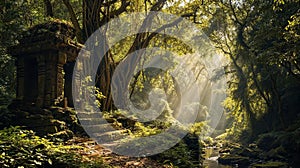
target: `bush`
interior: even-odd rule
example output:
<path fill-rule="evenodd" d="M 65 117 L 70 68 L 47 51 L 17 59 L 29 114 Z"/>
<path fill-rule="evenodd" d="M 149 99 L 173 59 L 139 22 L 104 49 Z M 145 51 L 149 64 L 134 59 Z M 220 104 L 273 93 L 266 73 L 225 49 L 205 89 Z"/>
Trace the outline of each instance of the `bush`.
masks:
<path fill-rule="evenodd" d="M 152 156 L 150 157 L 160 162 L 170 164 L 174 166 L 175 167 L 180 167 L 184 168 L 184 167 L 188 168 L 192 167 L 196 167 L 198 166 L 194 164 L 195 158 L 193 158 L 193 151 L 190 150 L 187 144 L 181 141 L 175 146 L 157 155 Z"/>
<path fill-rule="evenodd" d="M 70 167 L 74 168 L 85 167 L 107 167 L 100 158 L 93 160 L 84 160 L 82 156 L 76 152 L 83 147 L 77 146 L 68 146 L 61 144 L 55 144 L 44 138 L 41 138 L 35 135 L 34 131 L 24 130 L 19 127 L 11 127 L 0 130 L 0 167 L 51 167 Z"/>
<path fill-rule="evenodd" d="M 14 114 L 6 108 L 8 107 L 6 106 L 0 106 L 0 129 L 4 129 L 2 128 L 9 126 L 12 121 L 12 120 L 15 116 L 15 114 Z"/>

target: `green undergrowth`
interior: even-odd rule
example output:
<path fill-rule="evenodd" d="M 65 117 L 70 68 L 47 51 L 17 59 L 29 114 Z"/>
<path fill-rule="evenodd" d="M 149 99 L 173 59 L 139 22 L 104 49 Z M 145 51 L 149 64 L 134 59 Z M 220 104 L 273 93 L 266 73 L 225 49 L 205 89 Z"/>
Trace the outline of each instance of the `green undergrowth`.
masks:
<path fill-rule="evenodd" d="M 193 156 L 195 151 L 190 150 L 187 144 L 182 141 L 180 141 L 177 145 L 157 155 L 152 156 L 150 157 L 156 160 L 165 164 L 169 164 L 173 166 L 174 167 L 186 168 L 197 167 L 197 158 L 196 158 Z"/>
<path fill-rule="evenodd" d="M 265 163 L 258 164 L 254 164 L 250 167 L 253 168 L 286 168 L 289 166 L 285 163 L 281 162 L 271 162 L 273 161 Z"/>
<path fill-rule="evenodd" d="M 124 140 L 124 144 L 120 146 L 118 150 L 128 150 L 126 144 L 135 145 L 137 150 L 133 152 L 137 155 L 146 151 L 140 151 L 137 149 L 143 149 L 143 145 L 147 143 L 147 146 L 153 146 L 153 148 L 144 150 L 151 150 L 150 152 L 156 149 L 156 147 L 160 148 L 164 145 L 166 145 L 169 143 L 173 143 L 177 136 L 172 135 L 174 132 L 188 134 L 186 137 L 179 141 L 175 146 L 171 145 L 171 148 L 162 152 L 162 153 L 154 155 L 149 157 L 161 163 L 171 165 L 174 167 L 196 167 L 199 162 L 199 154 L 200 150 L 198 137 L 205 134 L 203 133 L 208 130 L 208 125 L 204 122 L 194 124 L 189 127 L 182 125 L 167 112 L 164 113 L 155 120 L 150 121 L 146 122 L 141 122 L 123 117 L 125 111 L 115 111 L 113 112 L 105 112 L 104 117 L 108 120 L 112 121 L 113 125 L 122 129 L 127 129 L 130 133 L 132 138 L 130 139 Z M 141 140 L 140 142 L 139 138 L 144 137 L 148 137 L 162 134 L 167 132 L 171 131 L 162 137 L 168 136 L 169 137 L 164 139 L 158 135 L 155 139 L 151 138 Z M 157 146 L 158 143 L 161 146 Z"/>
<path fill-rule="evenodd" d="M 161 153 L 149 157 L 161 163 L 171 165 L 174 167 L 197 167 L 203 158 L 201 158 L 200 154 L 203 149 L 200 143 L 202 138 L 207 137 L 207 134 L 210 129 L 207 122 L 197 122 L 190 125 L 182 125 L 179 121 L 172 117 L 171 111 L 167 110 L 154 120 L 146 122 L 139 122 L 136 120 L 123 117 L 128 115 L 123 111 L 113 111 L 104 113 L 104 117 L 111 122 L 115 126 L 121 129 L 128 129 L 132 137 L 133 138 L 125 140 L 124 144 L 119 146 L 120 151 L 124 150 L 128 150 L 126 144 L 132 144 L 136 145 L 136 149 L 142 149 L 143 144 L 147 144 L 149 146 L 153 146 L 153 148 L 146 150 L 154 150 L 158 147 L 161 147 L 169 143 L 173 143 L 176 138 L 176 134 L 185 134 L 178 143 L 170 146 L 170 149 L 166 150 Z M 163 133 L 167 133 L 163 137 L 168 136 L 165 139 L 158 136 L 154 139 L 152 138 L 144 139 L 140 142 L 139 138 L 144 137 L 148 137 L 158 135 Z M 137 155 L 146 151 L 143 150 L 141 151 L 135 151 Z M 161 146 L 157 146 L 158 143 Z"/>
<path fill-rule="evenodd" d="M 21 167 L 30 168 L 41 167 L 45 168 L 49 167 L 53 167 L 57 168 L 62 167 L 83 168 L 88 167 L 92 168 L 93 167 L 101 168 L 108 167 L 103 162 L 102 158 L 92 158 L 94 159 L 85 158 L 77 152 L 80 150 L 84 150 L 83 147 L 78 146 L 74 145 L 65 145 L 62 143 L 57 143 L 51 142 L 47 139 L 36 136 L 34 132 L 29 130 L 24 130 L 20 127 L 11 127 L 0 130 L 0 167 L 12 167 L 23 168 Z"/>

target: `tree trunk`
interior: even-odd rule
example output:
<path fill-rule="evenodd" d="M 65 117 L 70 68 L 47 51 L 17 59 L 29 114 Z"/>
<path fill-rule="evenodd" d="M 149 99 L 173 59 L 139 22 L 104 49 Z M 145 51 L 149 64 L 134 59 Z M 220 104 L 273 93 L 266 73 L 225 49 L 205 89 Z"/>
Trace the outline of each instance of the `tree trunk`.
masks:
<path fill-rule="evenodd" d="M 53 11 L 52 5 L 50 1 L 51 0 L 43 0 L 45 5 L 46 10 L 45 14 L 46 13 L 45 15 L 48 17 L 53 17 L 54 16 Z"/>
<path fill-rule="evenodd" d="M 101 46 L 95 46 L 97 48 L 96 52 L 92 53 L 92 56 L 98 57 L 103 56 L 103 58 L 100 63 L 97 71 L 98 73 L 96 79 L 95 78 L 96 83 L 96 87 L 98 87 L 102 93 L 106 98 L 102 100 L 100 100 L 101 106 L 101 110 L 107 111 L 112 109 L 112 104 L 113 106 L 111 95 L 111 79 L 113 72 L 115 68 L 115 64 L 111 56 L 110 52 L 104 53 L 105 49 L 107 49 L 108 48 L 107 41 L 105 34 L 105 32 L 100 32 L 96 35 L 98 36 L 98 40 L 101 40 Z M 97 31 L 102 25 L 101 26 L 100 8 L 102 1 L 96 0 L 84 0 L 83 3 L 83 38 L 85 42 L 95 31 Z M 96 45 L 96 41 L 95 44 Z"/>
<path fill-rule="evenodd" d="M 83 41 L 86 41 L 93 33 L 99 29 L 99 27 L 103 26 L 112 18 L 116 17 L 122 13 L 126 11 L 126 7 L 130 4 L 126 0 L 122 0 L 121 6 L 113 11 L 110 11 L 110 4 L 105 4 L 103 0 L 83 0 Z M 100 46 L 97 46 L 97 52 L 93 53 L 92 52 L 93 56 L 104 56 L 99 65 L 98 72 L 96 79 L 96 87 L 98 87 L 102 93 L 106 98 L 100 101 L 101 103 L 101 110 L 109 111 L 113 109 L 113 103 L 111 89 L 111 80 L 113 73 L 115 70 L 116 64 L 113 59 L 109 51 L 105 53 L 104 52 L 108 47 L 105 32 L 100 32 L 97 39 L 101 41 Z M 128 53 L 129 54 L 132 52 L 145 47 L 149 44 L 149 40 L 154 37 L 152 36 L 147 38 L 148 33 L 142 33 L 137 35 Z M 141 57 L 137 56 L 137 57 L 130 61 L 129 69 L 125 69 L 127 70 L 126 74 L 131 74 L 132 71 L 134 71 Z M 166 0 L 159 0 L 152 6 L 151 11 L 157 11 L 161 10 Z M 128 76 L 122 76 L 122 82 L 128 78 Z M 148 21 L 153 19 L 154 16 L 149 15 Z M 127 88 L 121 88 L 124 89 L 129 89 Z M 147 23 L 145 22 L 143 25 Z"/>

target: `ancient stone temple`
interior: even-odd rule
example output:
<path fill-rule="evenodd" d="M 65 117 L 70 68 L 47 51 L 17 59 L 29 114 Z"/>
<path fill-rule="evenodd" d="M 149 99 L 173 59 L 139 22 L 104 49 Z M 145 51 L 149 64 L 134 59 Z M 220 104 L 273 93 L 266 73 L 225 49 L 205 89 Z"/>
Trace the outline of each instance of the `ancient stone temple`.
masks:
<path fill-rule="evenodd" d="M 74 41 L 74 29 L 67 24 L 59 22 L 50 22 L 41 24 L 34 27 L 25 32 L 19 44 L 10 48 L 9 51 L 12 55 L 16 57 L 17 77 L 17 91 L 16 100 L 29 105 L 34 105 L 38 107 L 48 107 L 67 100 L 68 104 L 72 106 L 72 73 L 76 57 L 82 46 Z"/>

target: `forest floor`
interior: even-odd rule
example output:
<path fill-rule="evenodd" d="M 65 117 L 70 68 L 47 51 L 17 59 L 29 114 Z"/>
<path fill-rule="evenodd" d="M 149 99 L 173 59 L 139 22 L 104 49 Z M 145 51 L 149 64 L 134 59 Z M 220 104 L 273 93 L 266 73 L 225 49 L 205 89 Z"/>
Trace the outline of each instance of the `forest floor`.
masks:
<path fill-rule="evenodd" d="M 75 137 L 74 138 L 67 141 L 66 144 L 69 145 L 76 145 L 81 146 L 89 150 L 85 150 L 79 151 L 81 155 L 85 156 L 85 157 L 90 159 L 97 158 L 101 157 L 106 164 L 112 167 L 117 168 L 146 168 L 144 167 L 151 168 L 159 168 L 157 167 L 166 168 L 170 168 L 173 166 L 160 163 L 152 159 L 145 157 L 138 157 L 140 158 L 134 157 L 122 156 L 118 155 L 96 143 L 95 141 L 89 138 Z"/>

